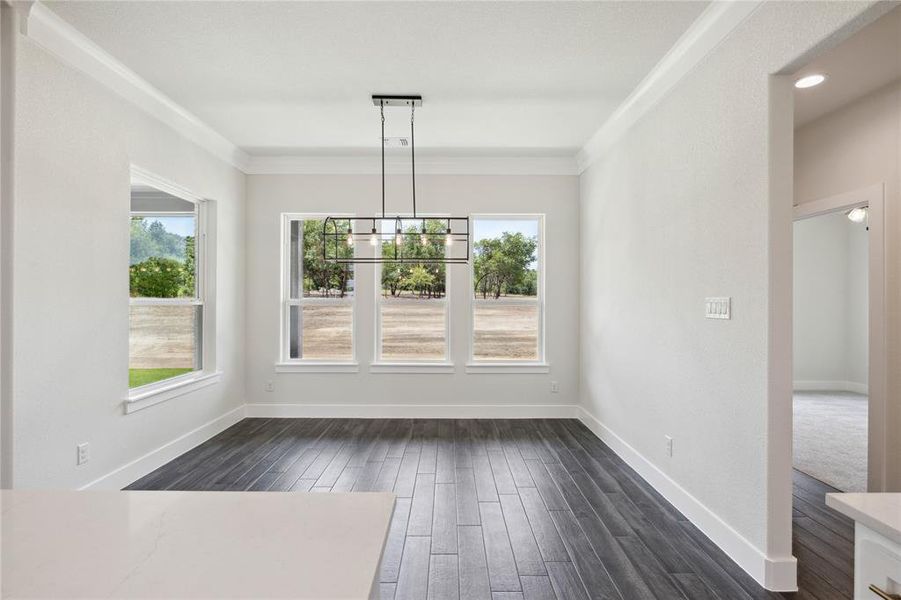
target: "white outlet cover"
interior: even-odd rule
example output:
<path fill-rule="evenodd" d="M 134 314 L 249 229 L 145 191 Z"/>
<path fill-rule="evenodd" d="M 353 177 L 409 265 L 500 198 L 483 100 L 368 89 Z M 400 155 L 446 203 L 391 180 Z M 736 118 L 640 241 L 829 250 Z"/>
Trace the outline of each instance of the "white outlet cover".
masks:
<path fill-rule="evenodd" d="M 90 457 L 89 452 L 89 444 L 87 443 L 77 444 L 77 465 L 81 465 L 87 463 Z"/>

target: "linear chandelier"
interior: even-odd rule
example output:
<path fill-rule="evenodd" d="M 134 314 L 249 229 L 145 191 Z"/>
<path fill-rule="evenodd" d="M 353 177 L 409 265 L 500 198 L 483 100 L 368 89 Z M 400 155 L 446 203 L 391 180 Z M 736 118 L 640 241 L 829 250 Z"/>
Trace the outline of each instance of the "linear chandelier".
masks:
<path fill-rule="evenodd" d="M 416 198 L 414 118 L 415 108 L 422 105 L 422 98 L 418 95 L 372 95 L 373 104 L 380 108 L 381 126 L 381 215 L 369 217 L 326 217 L 323 223 L 323 257 L 326 262 L 339 264 L 376 263 L 458 264 L 469 263 L 469 217 L 421 216 L 417 213 Z M 412 215 L 387 214 L 385 203 L 385 107 L 410 107 L 410 137 L 412 193 Z M 372 255 L 361 256 L 352 249 L 362 242 L 372 246 Z M 386 235 L 382 230 L 388 223 L 392 224 L 393 234 Z"/>

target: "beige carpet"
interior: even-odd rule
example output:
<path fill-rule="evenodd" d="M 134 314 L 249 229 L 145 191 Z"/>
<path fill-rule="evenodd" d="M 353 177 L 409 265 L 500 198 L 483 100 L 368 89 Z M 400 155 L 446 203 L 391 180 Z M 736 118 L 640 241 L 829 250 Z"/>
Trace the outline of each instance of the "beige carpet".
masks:
<path fill-rule="evenodd" d="M 794 392 L 794 412 L 794 467 L 799 470 L 842 491 L 851 492 L 866 492 L 867 470 L 867 420 L 868 396 L 846 392 Z"/>

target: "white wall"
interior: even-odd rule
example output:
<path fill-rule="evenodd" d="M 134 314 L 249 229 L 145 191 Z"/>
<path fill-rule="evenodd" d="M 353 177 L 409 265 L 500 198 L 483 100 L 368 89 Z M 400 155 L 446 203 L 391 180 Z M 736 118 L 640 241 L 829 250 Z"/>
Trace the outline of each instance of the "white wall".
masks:
<path fill-rule="evenodd" d="M 885 401 L 884 416 L 871 409 L 871 428 L 874 418 L 883 422 L 886 434 L 883 441 L 871 433 L 870 439 L 871 451 L 878 445 L 884 445 L 885 467 L 885 491 L 901 491 L 901 441 L 893 432 L 901 430 L 901 347 L 901 82 L 888 86 L 799 128 L 795 133 L 795 203 L 800 204 L 884 183 L 884 215 L 886 380 L 883 384 Z M 882 477 L 870 470 L 870 486 L 882 485 Z M 885 58 L 901 64 L 901 44 L 898 56 Z"/>
<path fill-rule="evenodd" d="M 790 196 L 783 197 L 791 176 L 791 161 L 770 161 L 778 155 L 790 156 L 790 88 L 785 80 L 770 80 L 770 74 L 792 71 L 806 52 L 865 11 L 866 4 L 820 3 L 764 3 L 618 141 L 581 177 L 582 235 L 582 403 L 608 438 L 623 447 L 664 492 L 744 568 L 761 582 L 782 587 L 792 579 L 790 457 L 790 361 L 778 360 L 777 330 L 790 320 L 790 280 L 784 276 L 790 264 Z M 729 321 L 703 319 L 705 296 L 732 296 L 734 316 Z M 674 437 L 674 456 L 666 457 L 664 435 Z M 771 102 L 779 105 L 780 112 L 770 112 Z"/>
<path fill-rule="evenodd" d="M 794 222 L 794 264 L 793 365 L 795 389 L 827 389 L 865 392 L 868 380 L 868 243 L 866 226 L 849 221 L 843 211 Z"/>
<path fill-rule="evenodd" d="M 374 265 L 356 266 L 356 342 L 360 373 L 274 373 L 274 366 L 278 359 L 279 308 L 280 214 L 288 212 L 376 214 L 380 206 L 379 175 L 256 175 L 248 177 L 247 242 L 247 397 L 249 414 L 309 414 L 422 415 L 470 416 L 474 414 L 488 415 L 486 401 L 494 405 L 531 405 L 532 412 L 498 409 L 503 417 L 559 413 L 557 406 L 577 403 L 579 312 L 578 178 L 573 176 L 422 176 L 417 178 L 417 204 L 420 211 L 464 216 L 473 213 L 546 213 L 546 358 L 552 367 L 549 374 L 466 374 L 464 368 L 468 358 L 469 314 L 469 271 L 466 265 L 450 265 L 451 355 L 457 370 L 452 374 L 391 374 L 367 372 L 374 353 L 375 309 Z M 410 190 L 407 176 L 388 176 L 388 211 L 409 212 Z M 549 382 L 558 380 L 561 392 L 552 395 Z M 264 392 L 265 381 L 274 381 L 275 392 Z M 401 409 L 387 409 L 383 405 L 406 405 Z M 382 406 L 376 413 L 365 408 L 371 405 Z M 279 408 L 253 406 L 279 404 Z M 350 408 L 340 405 L 365 405 Z"/>
<path fill-rule="evenodd" d="M 71 488 L 83 486 L 243 404 L 244 290 L 244 176 L 88 78 L 17 34 L 16 46 L 14 247 L 12 392 L 14 415 L 13 486 Z M 219 384 L 124 416 L 122 402 L 128 390 L 128 257 L 129 167 L 133 163 L 217 203 L 217 356 L 223 379 Z M 76 467 L 76 443 L 90 442 L 91 455 L 89 463 Z"/>

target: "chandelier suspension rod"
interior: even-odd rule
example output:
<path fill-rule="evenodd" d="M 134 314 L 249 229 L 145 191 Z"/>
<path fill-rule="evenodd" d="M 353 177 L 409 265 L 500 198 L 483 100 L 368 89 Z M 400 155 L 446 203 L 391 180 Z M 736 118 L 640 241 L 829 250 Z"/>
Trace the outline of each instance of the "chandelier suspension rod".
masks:
<path fill-rule="evenodd" d="M 381 176 L 382 198 L 382 218 L 385 219 L 385 136 L 385 132 L 384 100 L 380 101 L 381 125 Z"/>
<path fill-rule="evenodd" d="M 412 196 L 413 216 L 414 220 L 417 216 L 416 205 L 416 193 L 415 170 L 415 152 L 414 121 L 415 105 L 411 105 L 411 163 L 412 185 Z"/>

